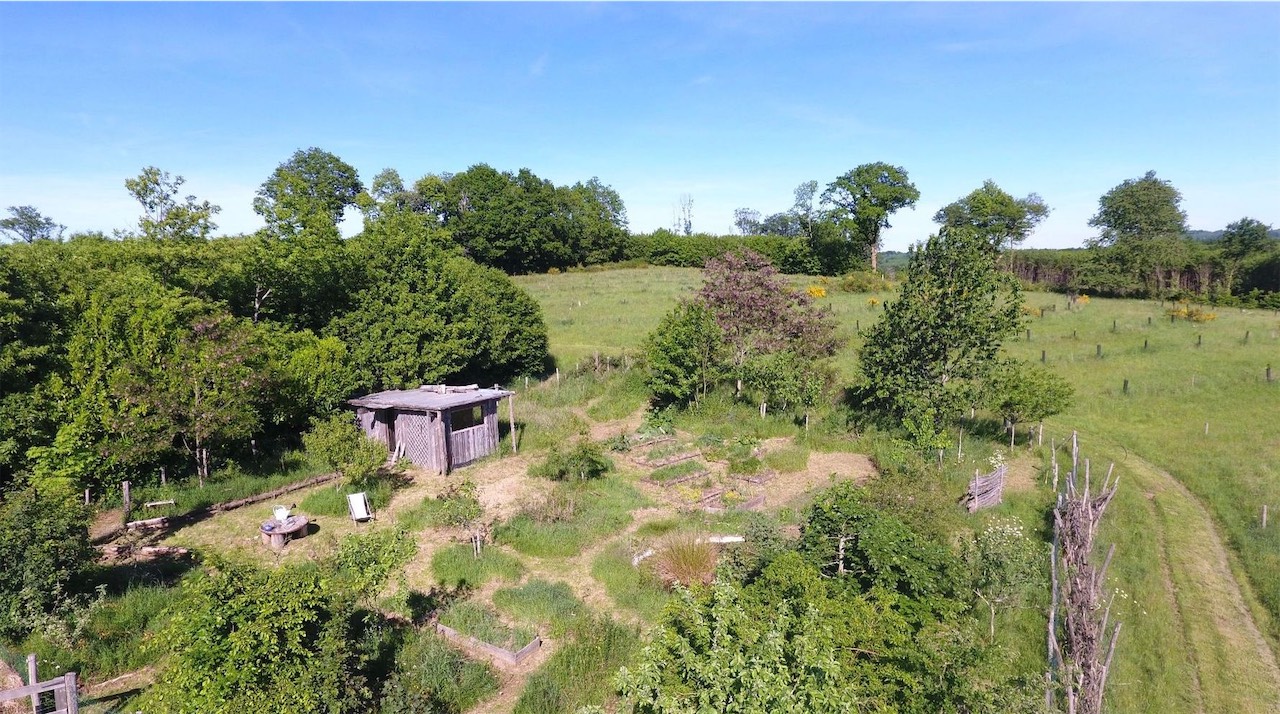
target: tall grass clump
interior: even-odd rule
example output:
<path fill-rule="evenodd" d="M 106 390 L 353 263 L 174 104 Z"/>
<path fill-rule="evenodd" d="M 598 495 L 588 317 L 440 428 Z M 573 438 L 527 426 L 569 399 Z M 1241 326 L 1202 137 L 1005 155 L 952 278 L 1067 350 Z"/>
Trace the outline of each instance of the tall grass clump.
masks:
<path fill-rule="evenodd" d="M 621 667 L 629 663 L 639 648 L 639 632 L 605 617 L 585 617 L 577 620 L 570 630 L 567 643 L 560 647 L 543 666 L 530 677 L 514 709 L 515 714 L 556 714 L 575 711 L 584 706 L 606 704 L 614 700 L 613 675 Z"/>
<path fill-rule="evenodd" d="M 398 652 L 395 659 L 395 669 L 385 684 L 379 710 L 380 714 L 418 714 L 422 712 L 465 712 L 498 690 L 498 681 L 487 666 L 464 657 L 432 631 L 420 631 L 414 633 Z"/>
<path fill-rule="evenodd" d="M 40 676 L 45 679 L 71 671 L 77 672 L 83 680 L 100 681 L 153 664 L 161 653 L 144 645 L 157 631 L 174 596 L 170 588 L 155 586 L 133 586 L 118 597 L 104 600 L 93 606 L 84 630 L 67 642 L 48 633 L 36 632 L 19 644 L 20 654 L 34 653 L 40 665 Z"/>
<path fill-rule="evenodd" d="M 447 587 L 460 587 L 469 588 L 480 587 L 490 579 L 517 580 L 525 569 L 519 560 L 495 547 L 489 547 L 482 550 L 480 557 L 475 557 L 471 544 L 458 544 L 444 549 L 436 553 L 431 562 L 432 573 L 437 581 Z"/>
<path fill-rule="evenodd" d="M 671 588 L 678 584 L 687 587 L 709 584 L 714 576 L 717 558 L 717 554 L 715 546 L 696 533 L 687 532 L 671 534 L 663 538 L 654 548 L 655 554 L 645 562 L 652 570 L 666 587 Z"/>

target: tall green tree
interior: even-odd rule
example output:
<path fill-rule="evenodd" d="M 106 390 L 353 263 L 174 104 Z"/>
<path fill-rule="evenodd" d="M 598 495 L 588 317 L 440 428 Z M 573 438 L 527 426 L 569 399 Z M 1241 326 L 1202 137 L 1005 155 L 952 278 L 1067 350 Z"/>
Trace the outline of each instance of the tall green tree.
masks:
<path fill-rule="evenodd" d="M 162 241 L 206 240 L 217 227 L 212 219 L 222 208 L 207 201 L 199 201 L 194 195 L 180 196 L 180 191 L 185 179 L 181 176 L 173 176 L 155 167 L 145 167 L 137 177 L 125 181 L 126 189 L 141 205 L 144 211 L 139 223 L 140 234 L 149 240 Z"/>
<path fill-rule="evenodd" d="M 1093 248 L 1110 247 L 1126 272 L 1147 283 L 1150 290 L 1156 294 L 1163 294 L 1171 281 L 1171 271 L 1180 267 L 1185 255 L 1186 212 L 1181 209 L 1182 194 L 1168 181 L 1159 179 L 1154 171 L 1148 171 L 1142 178 L 1126 180 L 1110 190 L 1099 199 L 1099 210 L 1088 223 L 1101 232 L 1089 243 Z"/>
<path fill-rule="evenodd" d="M 899 209 L 914 207 L 920 196 L 918 189 L 911 183 L 904 168 L 880 162 L 861 165 L 839 177 L 828 185 L 822 196 L 823 202 L 833 206 L 837 222 L 845 225 L 847 238 L 863 241 L 869 252 L 872 271 L 878 269 L 881 229 L 890 227 L 889 217 Z"/>
<path fill-rule="evenodd" d="M 340 223 L 347 207 L 356 206 L 364 188 L 355 168 L 332 153 L 313 147 L 298 150 L 285 162 L 279 165 L 260 187 L 253 202 L 254 210 L 266 220 L 268 228 L 279 234 L 289 234 L 297 232 L 319 220 L 334 225 Z"/>
<path fill-rule="evenodd" d="M 1280 245 L 1280 241 L 1270 237 L 1271 227 L 1253 218 L 1246 217 L 1227 225 L 1219 242 L 1222 250 L 1222 260 L 1226 273 L 1224 282 L 1229 290 L 1235 290 L 1238 276 L 1244 263 L 1250 259 L 1264 254 Z"/>
<path fill-rule="evenodd" d="M 65 226 L 58 224 L 51 218 L 43 215 L 34 206 L 11 206 L 7 209 L 11 216 L 0 220 L 0 233 L 15 241 L 30 243 L 40 240 L 58 240 L 62 236 Z"/>
<path fill-rule="evenodd" d="M 993 248 L 998 250 L 1006 247 L 1010 250 L 1025 240 L 1040 222 L 1047 218 L 1050 210 L 1041 197 L 1034 193 L 1020 199 L 1014 198 L 991 180 L 986 180 L 981 187 L 939 210 L 934 217 L 935 222 L 949 228 L 970 227 L 989 240 Z"/>
<path fill-rule="evenodd" d="M 912 248 L 906 279 L 898 299 L 888 304 L 882 318 L 868 330 L 860 355 L 864 404 L 903 421 L 919 443 L 932 444 L 939 438 L 942 427 L 978 400 L 983 381 L 995 365 L 995 359 L 1004 338 L 1014 333 L 1022 322 L 1022 299 L 1016 278 L 998 269 L 987 241 L 969 228 L 943 229 L 919 248 Z"/>

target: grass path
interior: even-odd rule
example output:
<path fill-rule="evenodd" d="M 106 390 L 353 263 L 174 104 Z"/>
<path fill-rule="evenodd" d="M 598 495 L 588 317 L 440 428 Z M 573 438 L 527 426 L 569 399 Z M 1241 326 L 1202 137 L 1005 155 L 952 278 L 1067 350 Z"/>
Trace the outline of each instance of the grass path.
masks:
<path fill-rule="evenodd" d="M 1173 621 L 1148 624 L 1133 622 L 1133 627 L 1162 627 L 1167 639 L 1160 644 L 1166 651 L 1164 666 L 1174 668 L 1180 690 L 1158 708 L 1143 708 L 1138 711 L 1238 712 L 1244 714 L 1280 712 L 1280 667 L 1249 606 L 1253 595 L 1232 570 L 1231 557 L 1210 513 L 1188 489 L 1171 474 L 1130 453 L 1116 465 L 1122 475 L 1121 490 L 1130 489 L 1140 495 L 1144 506 L 1143 523 L 1111 523 L 1112 528 L 1130 530 L 1139 525 L 1150 529 L 1140 535 L 1160 558 L 1158 579 L 1164 583 L 1161 612 L 1156 615 Z M 1141 667 L 1117 674 L 1109 689 L 1139 686 L 1135 680 L 1142 676 Z M 1121 632 L 1120 650 L 1148 645 L 1138 632 Z M 1124 557 L 1125 544 L 1121 544 L 1116 555 Z M 1128 700 L 1124 693 L 1112 691 L 1112 695 Z M 1083 443 L 1094 444 L 1094 437 L 1082 438 Z M 1134 710 L 1129 701 L 1123 710 Z"/>

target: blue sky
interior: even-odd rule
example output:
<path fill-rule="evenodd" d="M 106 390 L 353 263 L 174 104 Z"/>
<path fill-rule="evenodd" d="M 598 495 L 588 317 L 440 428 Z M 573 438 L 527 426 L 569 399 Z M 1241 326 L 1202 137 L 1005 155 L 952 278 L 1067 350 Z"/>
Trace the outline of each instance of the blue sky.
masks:
<path fill-rule="evenodd" d="M 250 206 L 255 188 L 296 149 L 318 145 L 357 167 L 366 182 L 383 167 L 395 167 L 407 181 L 484 162 L 506 171 L 525 167 L 561 185 L 597 176 L 622 194 L 634 231 L 669 226 L 681 194 L 692 195 L 695 230 L 731 232 L 733 208 L 750 206 L 766 214 L 788 208 L 794 187 L 810 178 L 824 185 L 858 164 L 882 160 L 905 167 L 922 194 L 918 207 L 895 215 L 884 247 L 901 250 L 933 231 L 932 213 L 991 178 L 1015 196 L 1037 191 L 1054 210 L 1028 245 L 1073 247 L 1094 233 L 1086 224 L 1107 189 L 1152 169 L 1182 191 L 1191 228 L 1215 229 L 1246 215 L 1280 227 L 1280 4 L 925 3 L 389 4 L 0 3 L 0 206 L 33 205 L 73 230 L 128 228 L 141 213 L 122 183 L 150 164 L 187 179 L 185 190 L 222 206 L 219 233 L 247 232 L 261 225 Z"/>

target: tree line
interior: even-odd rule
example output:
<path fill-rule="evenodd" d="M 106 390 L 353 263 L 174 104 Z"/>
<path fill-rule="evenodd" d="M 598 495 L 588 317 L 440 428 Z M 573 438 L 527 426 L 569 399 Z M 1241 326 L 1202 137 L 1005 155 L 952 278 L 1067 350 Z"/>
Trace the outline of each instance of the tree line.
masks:
<path fill-rule="evenodd" d="M 150 166 L 125 184 L 142 209 L 137 225 L 108 238 L 104 233 L 76 234 L 62 241 L 52 221 L 32 221 L 27 239 L 0 248 L 0 414 L 0 487 L 58 483 L 66 490 L 102 489 L 123 479 L 147 483 L 163 469 L 174 476 L 190 473 L 204 480 L 217 464 L 245 464 L 296 441 L 313 419 L 330 414 L 356 393 L 452 380 L 493 382 L 542 371 L 548 359 L 545 327 L 538 305 L 500 270 L 476 263 L 441 221 L 395 204 L 394 197 L 375 202 L 345 163 L 325 151 L 302 150 L 278 167 L 259 189 L 254 206 L 269 224 L 255 234 L 213 238 L 219 206 L 182 194 L 183 179 Z M 345 241 L 334 224 L 351 205 L 367 206 L 363 232 Z"/>

